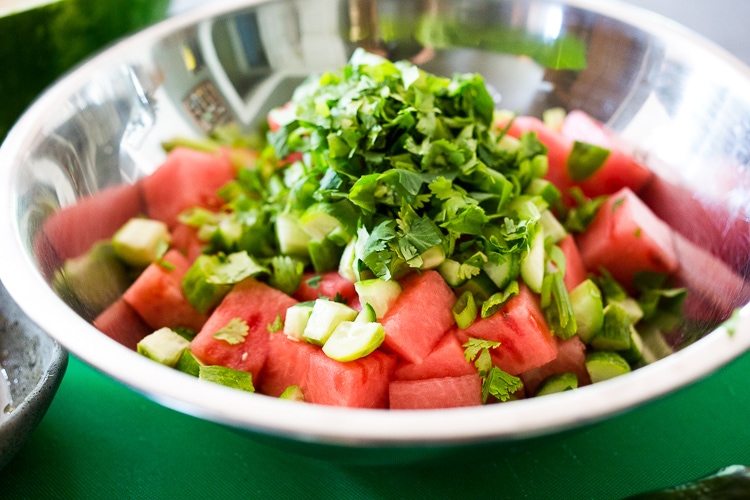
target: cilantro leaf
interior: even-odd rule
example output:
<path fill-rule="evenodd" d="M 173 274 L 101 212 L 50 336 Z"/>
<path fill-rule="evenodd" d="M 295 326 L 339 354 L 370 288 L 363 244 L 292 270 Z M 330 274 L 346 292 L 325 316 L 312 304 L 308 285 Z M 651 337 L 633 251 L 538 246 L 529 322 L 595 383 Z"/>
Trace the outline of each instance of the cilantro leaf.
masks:
<path fill-rule="evenodd" d="M 249 326 L 243 319 L 236 317 L 230 320 L 226 325 L 213 334 L 213 338 L 225 341 L 230 344 L 234 345 L 245 342 L 245 339 L 249 331 Z"/>
<path fill-rule="evenodd" d="M 497 367 L 493 366 L 487 375 L 482 386 L 482 399 L 485 404 L 490 394 L 502 402 L 508 401 L 511 395 L 522 388 L 523 384 L 520 378 L 511 375 Z"/>

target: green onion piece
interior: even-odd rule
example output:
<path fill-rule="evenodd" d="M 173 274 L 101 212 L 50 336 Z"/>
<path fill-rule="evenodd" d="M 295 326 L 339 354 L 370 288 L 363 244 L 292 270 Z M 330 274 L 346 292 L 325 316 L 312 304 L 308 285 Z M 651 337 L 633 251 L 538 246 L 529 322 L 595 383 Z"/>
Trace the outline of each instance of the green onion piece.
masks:
<path fill-rule="evenodd" d="M 593 175 L 604 163 L 610 154 L 610 150 L 591 144 L 575 140 L 572 150 L 569 155 L 566 164 L 567 171 L 571 179 L 575 182 L 584 181 Z"/>
<path fill-rule="evenodd" d="M 464 291 L 453 306 L 452 311 L 454 317 L 459 328 L 464 329 L 468 328 L 473 323 L 477 316 L 478 310 L 473 294 L 469 291 Z"/>

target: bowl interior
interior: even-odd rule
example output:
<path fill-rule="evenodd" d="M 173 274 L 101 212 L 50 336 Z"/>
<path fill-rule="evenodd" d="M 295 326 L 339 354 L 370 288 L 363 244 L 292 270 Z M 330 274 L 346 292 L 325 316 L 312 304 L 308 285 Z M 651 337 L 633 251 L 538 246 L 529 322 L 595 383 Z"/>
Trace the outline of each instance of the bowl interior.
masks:
<path fill-rule="evenodd" d="M 731 331 L 715 322 L 695 324 L 677 343 L 684 350 L 622 378 L 559 396 L 476 409 L 412 414 L 306 407 L 290 416 L 285 402 L 196 384 L 192 379 L 148 361 L 101 334 L 50 289 L 49 280 L 65 256 L 37 236 L 46 219 L 57 210 L 114 185 L 131 184 L 153 171 L 164 157 L 162 143 L 176 136 L 199 137 L 218 126 L 234 123 L 253 131 L 272 107 L 283 104 L 307 75 L 343 66 L 357 46 L 397 59 L 410 59 L 429 71 L 448 76 L 455 72 L 481 72 L 502 108 L 538 116 L 547 108 L 581 109 L 608 125 L 638 158 L 670 182 L 690 191 L 700 207 L 720 206 L 726 217 L 706 234 L 725 234 L 750 218 L 750 70 L 720 49 L 667 20 L 613 2 L 484 0 L 424 1 L 310 0 L 227 4 L 200 9 L 162 23 L 121 42 L 79 67 L 46 92 L 15 126 L 0 152 L 2 201 L 9 209 L 0 226 L 11 255 L 0 264 L 1 275 L 13 297 L 34 320 L 79 358 L 161 403 L 235 427 L 339 445 L 457 443 L 487 439 L 514 439 L 569 428 L 617 413 L 694 381 L 739 355 L 750 346 L 747 306 Z M 750 270 L 750 239 L 743 229 L 729 259 L 741 283 L 733 305 L 745 306 Z M 69 233 L 71 244 L 83 248 L 102 235 L 91 229 Z M 726 239 L 707 239 L 707 250 L 721 252 L 730 246 Z M 695 233 L 695 221 L 674 217 L 688 236 Z M 471 430 L 461 424 L 462 417 L 474 421 Z"/>

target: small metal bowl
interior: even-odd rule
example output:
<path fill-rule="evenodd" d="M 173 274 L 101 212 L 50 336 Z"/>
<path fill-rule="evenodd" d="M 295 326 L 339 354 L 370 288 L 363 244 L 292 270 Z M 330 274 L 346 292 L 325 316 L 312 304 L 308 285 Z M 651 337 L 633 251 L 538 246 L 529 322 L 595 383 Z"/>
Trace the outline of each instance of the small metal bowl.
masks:
<path fill-rule="evenodd" d="M 0 468 L 4 467 L 22 447 L 47 411 L 62 381 L 68 363 L 68 354 L 60 345 L 37 326 L 22 312 L 8 294 L 4 286 L 0 283 L 0 365 L 2 369 L 0 376 L 1 391 L 7 387 L 10 401 L 3 398 L 0 410 Z"/>

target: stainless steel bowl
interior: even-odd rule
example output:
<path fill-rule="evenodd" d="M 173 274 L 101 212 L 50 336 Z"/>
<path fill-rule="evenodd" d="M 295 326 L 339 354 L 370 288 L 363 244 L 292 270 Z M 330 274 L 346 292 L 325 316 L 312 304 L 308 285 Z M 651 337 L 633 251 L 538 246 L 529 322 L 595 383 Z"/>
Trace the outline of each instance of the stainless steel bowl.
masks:
<path fill-rule="evenodd" d="M 750 70 L 721 49 L 664 18 L 619 3 L 600 0 L 377 0 L 304 0 L 271 2 L 232 2 L 193 11 L 132 36 L 78 67 L 43 94 L 17 123 L 0 150 L 0 199 L 2 203 L 0 276 L 13 297 L 33 320 L 82 360 L 161 404 L 277 442 L 287 441 L 340 450 L 385 449 L 394 457 L 393 448 L 422 450 L 453 449 L 479 443 L 515 440 L 576 428 L 625 411 L 698 380 L 750 348 L 750 306 L 744 304 L 734 329 L 719 327 L 673 355 L 616 379 L 562 394 L 483 407 L 432 411 L 371 411 L 297 404 L 209 385 L 145 359 L 97 331 L 52 291 L 47 279 L 59 260 L 33 245 L 38 228 L 50 212 L 114 184 L 131 183 L 152 171 L 164 157 L 161 143 L 177 135 L 199 136 L 217 124 L 235 122 L 252 129 L 271 107 L 282 104 L 305 75 L 343 65 L 355 47 L 362 46 L 397 59 L 410 58 L 434 73 L 480 71 L 495 91 L 501 106 L 536 116 L 551 105 L 586 111 L 616 131 L 641 159 L 665 177 L 695 191 L 699 200 L 721 196 L 734 218 L 747 220 L 750 198 Z M 746 274 L 750 257 L 746 248 L 737 259 Z"/>

